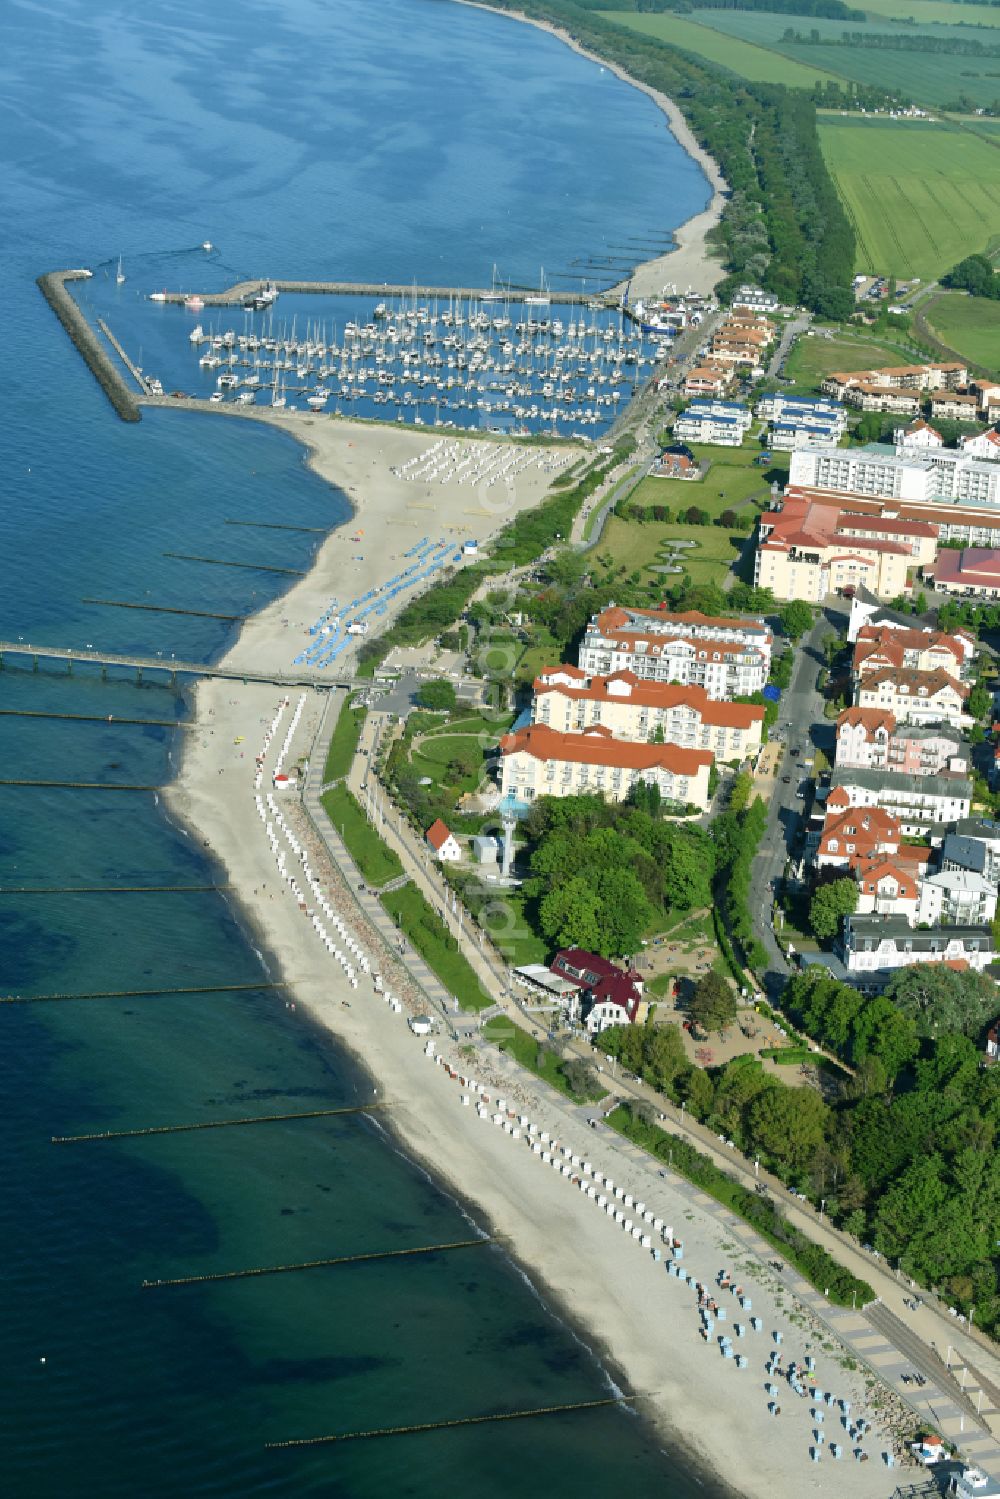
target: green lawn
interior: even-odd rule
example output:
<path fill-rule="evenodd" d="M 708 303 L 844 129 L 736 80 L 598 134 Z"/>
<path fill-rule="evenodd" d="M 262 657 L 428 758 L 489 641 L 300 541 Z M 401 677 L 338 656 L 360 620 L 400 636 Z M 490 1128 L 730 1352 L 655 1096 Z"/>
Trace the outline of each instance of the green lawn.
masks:
<path fill-rule="evenodd" d="M 827 81 L 830 74 L 810 62 L 800 63 L 792 62 L 774 52 L 726 36 L 712 27 L 672 14 L 641 14 L 633 12 L 607 11 L 602 13 L 606 19 L 699 56 L 751 81 L 785 84 L 790 87 L 812 88 L 815 83 Z"/>
<path fill-rule="evenodd" d="M 713 582 L 721 585 L 732 562 L 738 557 L 740 537 L 735 545 L 730 531 L 723 527 L 631 522 L 611 516 L 598 549 L 598 557 L 610 555 L 616 566 L 625 566 L 627 570 L 644 572 L 649 566 L 665 564 L 669 553 L 664 544 L 672 539 L 693 542 L 695 546 L 682 548 L 681 563 L 694 584 Z M 679 580 L 680 574 L 647 575 L 662 577 L 666 586 Z M 684 485 L 685 492 L 697 487 Z"/>
<path fill-rule="evenodd" d="M 753 462 L 762 449 L 756 443 L 751 447 L 731 450 L 726 448 L 695 446 L 692 450 L 700 462 L 708 462 L 710 467 L 705 479 L 684 483 L 651 477 L 643 479 L 629 497 L 629 502 L 640 506 L 665 505 L 675 514 L 679 508 L 694 506 L 704 510 L 714 519 L 727 509 L 738 509 L 753 497 L 765 498 L 769 492 L 769 482 L 763 470 Z"/>
<path fill-rule="evenodd" d="M 479 908 L 478 919 L 507 963 L 512 966 L 546 962 L 549 955 L 548 944 L 532 930 L 524 914 L 525 898 L 519 890 L 503 889 Z"/>
<path fill-rule="evenodd" d="M 578 1103 L 594 1102 L 605 1096 L 607 1090 L 599 1084 L 583 1093 L 575 1091 L 570 1087 L 563 1070 L 563 1065 L 554 1051 L 546 1046 L 539 1062 L 539 1043 L 527 1032 L 504 1016 L 496 1016 L 485 1024 L 484 1033 L 488 1039 L 496 1041 L 501 1051 L 509 1051 L 520 1064 L 546 1081 L 563 1094 Z"/>
<path fill-rule="evenodd" d="M 324 783 L 347 776 L 355 753 L 366 712 L 364 708 L 352 708 L 345 701 L 341 706 L 339 716 L 332 735 L 323 774 Z"/>
<path fill-rule="evenodd" d="M 325 792 L 321 799 L 323 807 L 331 821 L 341 834 L 353 859 L 367 881 L 377 887 L 403 874 L 403 867 L 396 853 L 383 842 L 350 792 L 341 784 Z"/>
<path fill-rule="evenodd" d="M 757 77 L 743 63 L 741 48 L 748 49 L 752 68 L 762 67 L 757 55 L 783 58 L 792 67 L 810 69 L 826 77 L 893 90 L 923 106 L 944 106 L 964 95 L 975 105 L 989 105 L 997 96 L 997 60 L 951 52 L 917 50 L 904 46 L 840 44 L 845 31 L 869 38 L 893 37 L 905 44 L 920 36 L 940 42 L 952 40 L 977 41 L 977 32 L 953 23 L 963 18 L 949 18 L 949 24 L 936 23 L 929 26 L 900 22 L 884 15 L 861 22 L 728 9 L 694 10 L 686 24 L 696 29 L 711 28 L 734 53 L 726 64 L 745 77 Z M 785 40 L 789 29 L 807 40 Z M 990 32 L 978 34 L 994 44 L 997 38 Z"/>
<path fill-rule="evenodd" d="M 933 280 L 972 251 L 984 249 L 992 237 L 1000 233 L 1000 154 L 986 139 L 949 123 L 902 122 L 823 115 L 818 126 L 822 151 L 856 229 L 858 271 Z M 1000 78 L 993 91 L 1000 94 Z"/>
<path fill-rule="evenodd" d="M 819 334 L 813 337 L 804 336 L 797 339 L 786 361 L 786 371 L 792 383 L 805 389 L 817 390 L 825 377 L 832 372 L 849 371 L 879 367 L 904 362 L 901 352 L 872 339 L 844 333 L 829 339 Z"/>
<path fill-rule="evenodd" d="M 414 885 L 407 885 L 381 896 L 382 903 L 444 986 L 456 999 L 463 1010 L 478 1011 L 489 1007 L 493 1002 L 481 987 L 474 970 L 458 949 L 455 939 L 450 935 L 442 921 L 419 890 Z"/>
<path fill-rule="evenodd" d="M 1000 376 L 1000 302 L 970 297 L 957 292 L 934 297 L 925 311 L 925 319 L 938 338 L 973 363 L 981 366 L 991 375 Z"/>

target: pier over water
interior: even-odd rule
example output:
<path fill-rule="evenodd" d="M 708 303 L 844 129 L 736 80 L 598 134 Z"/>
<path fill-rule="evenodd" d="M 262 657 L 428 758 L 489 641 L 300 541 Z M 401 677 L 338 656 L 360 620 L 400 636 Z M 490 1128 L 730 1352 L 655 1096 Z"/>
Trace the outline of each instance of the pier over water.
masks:
<path fill-rule="evenodd" d="M 32 659 L 35 671 L 40 660 L 58 660 L 67 662 L 71 674 L 75 664 L 88 664 L 100 666 L 103 675 L 109 667 L 121 667 L 135 670 L 140 678 L 145 671 L 166 672 L 172 679 L 178 675 L 204 676 L 275 685 L 279 687 L 313 687 L 326 689 L 349 688 L 355 685 L 354 677 L 324 675 L 307 667 L 286 672 L 269 672 L 236 666 L 181 661 L 172 656 L 108 653 L 93 649 L 74 649 L 0 640 L 0 671 L 7 656 Z"/>

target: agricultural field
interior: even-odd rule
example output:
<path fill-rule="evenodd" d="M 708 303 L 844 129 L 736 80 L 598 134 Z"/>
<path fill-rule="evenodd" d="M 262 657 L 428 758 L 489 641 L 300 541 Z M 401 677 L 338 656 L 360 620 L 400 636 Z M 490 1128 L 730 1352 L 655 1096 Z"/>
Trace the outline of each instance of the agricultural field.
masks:
<path fill-rule="evenodd" d="M 818 124 L 823 153 L 856 230 L 858 270 L 910 279 L 934 280 L 973 250 L 982 250 L 1000 231 L 1000 156 L 987 140 L 949 123 L 868 119 L 823 115 Z"/>
<path fill-rule="evenodd" d="M 958 293 L 936 296 L 924 309 L 924 317 L 932 332 L 945 344 L 992 375 L 1000 377 L 1000 302 L 974 298 Z"/>
<path fill-rule="evenodd" d="M 1000 58 L 839 44 L 845 31 L 874 36 L 896 35 L 906 41 L 922 34 L 938 43 L 950 38 L 996 45 L 999 39 L 990 32 L 970 30 L 968 26 L 937 24 L 925 27 L 899 23 L 883 16 L 866 23 L 723 9 L 694 11 L 685 26 L 711 28 L 730 45 L 715 60 L 732 59 L 724 64 L 747 77 L 741 47 L 745 44 L 762 54 L 773 53 L 815 74 L 863 84 L 894 89 L 921 105 L 945 105 L 965 96 L 975 105 L 989 105 L 1000 95 Z M 803 36 L 819 35 L 820 42 L 783 40 L 789 28 Z M 797 82 L 792 77 L 775 81 Z"/>
<path fill-rule="evenodd" d="M 671 14 L 641 14 L 634 12 L 607 11 L 601 13 L 606 19 L 694 54 L 751 81 L 784 84 L 791 87 L 812 88 L 817 82 L 824 83 L 831 75 L 809 62 L 799 63 L 792 62 L 772 51 L 750 46 L 711 27 Z"/>
<path fill-rule="evenodd" d="M 964 25 L 1000 28 L 1000 7 L 985 5 L 965 4 L 950 0 L 865 0 L 864 5 L 856 7 L 866 11 L 870 21 L 886 20 L 903 21 L 912 19 L 921 27 L 936 24 L 948 26 Z"/>

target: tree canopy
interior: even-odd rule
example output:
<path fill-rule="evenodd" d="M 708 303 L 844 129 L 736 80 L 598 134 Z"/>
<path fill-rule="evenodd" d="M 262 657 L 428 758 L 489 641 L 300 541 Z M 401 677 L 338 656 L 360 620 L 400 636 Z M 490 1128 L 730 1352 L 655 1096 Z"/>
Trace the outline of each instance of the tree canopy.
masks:
<path fill-rule="evenodd" d="M 1000 1013 L 1000 992 L 992 978 L 973 970 L 957 971 L 941 963 L 918 963 L 898 970 L 886 986 L 885 997 L 904 1015 L 913 1020 L 918 1034 L 925 1036 L 956 1034 L 977 1037 Z"/>
<path fill-rule="evenodd" d="M 445 680 L 433 680 L 422 684 L 417 692 L 418 700 L 424 708 L 437 711 L 450 711 L 456 707 L 456 692 L 453 684 Z"/>
<path fill-rule="evenodd" d="M 839 934 L 843 917 L 854 912 L 857 908 L 859 893 L 856 881 L 849 876 L 819 885 L 812 898 L 809 911 L 809 923 L 816 937 L 823 941 Z"/>
<path fill-rule="evenodd" d="M 735 1022 L 737 1014 L 737 999 L 731 984 L 720 973 L 710 970 L 696 984 L 689 1006 L 690 1018 L 708 1032 L 719 1032 L 726 1029 Z"/>

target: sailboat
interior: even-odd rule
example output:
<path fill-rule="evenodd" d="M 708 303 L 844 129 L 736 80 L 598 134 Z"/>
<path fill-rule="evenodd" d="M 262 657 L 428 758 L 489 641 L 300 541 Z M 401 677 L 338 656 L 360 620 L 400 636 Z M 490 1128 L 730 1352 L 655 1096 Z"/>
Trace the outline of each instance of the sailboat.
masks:
<path fill-rule="evenodd" d="M 121 256 L 119 256 L 116 275 L 116 282 L 119 286 L 124 283 L 126 279 L 123 269 L 123 261 Z"/>
<path fill-rule="evenodd" d="M 538 293 L 532 293 L 525 295 L 523 301 L 525 306 L 544 306 L 546 307 L 550 305 L 550 297 L 548 288 L 545 281 L 544 268 L 542 268 L 540 275 L 540 287 Z"/>

